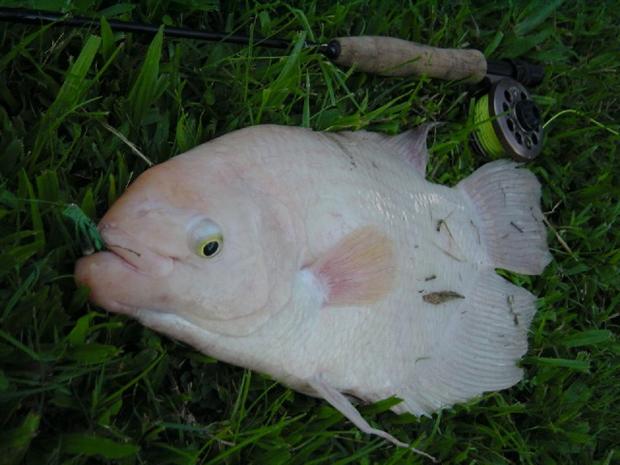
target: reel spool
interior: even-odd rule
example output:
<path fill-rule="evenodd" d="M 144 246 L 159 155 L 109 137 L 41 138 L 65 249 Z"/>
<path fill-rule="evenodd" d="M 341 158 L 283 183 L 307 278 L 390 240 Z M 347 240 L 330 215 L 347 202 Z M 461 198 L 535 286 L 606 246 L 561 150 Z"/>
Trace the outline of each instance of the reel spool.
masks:
<path fill-rule="evenodd" d="M 471 139 L 472 145 L 475 151 L 482 156 L 496 159 L 506 154 L 517 161 L 526 162 L 531 160 L 538 156 L 542 150 L 543 138 L 540 110 L 531 98 L 527 89 L 516 80 L 509 78 L 504 78 L 498 80 L 491 85 L 490 90 L 476 101 L 473 106 L 473 122 L 476 126 Z"/>

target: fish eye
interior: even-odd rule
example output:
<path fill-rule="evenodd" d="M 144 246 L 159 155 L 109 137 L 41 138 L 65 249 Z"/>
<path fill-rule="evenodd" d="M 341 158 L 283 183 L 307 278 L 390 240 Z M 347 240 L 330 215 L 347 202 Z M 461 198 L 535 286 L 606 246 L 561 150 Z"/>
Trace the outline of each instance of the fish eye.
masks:
<path fill-rule="evenodd" d="M 221 247 L 222 242 L 221 237 L 213 237 L 215 238 L 210 238 L 202 243 L 199 248 L 199 253 L 201 256 L 209 258 L 215 256 L 219 251 Z"/>
<path fill-rule="evenodd" d="M 191 250 L 199 256 L 207 258 L 212 258 L 218 255 L 221 251 L 223 247 L 223 236 L 220 227 L 215 223 L 208 219 L 202 219 L 192 226 L 189 231 L 189 245 Z"/>

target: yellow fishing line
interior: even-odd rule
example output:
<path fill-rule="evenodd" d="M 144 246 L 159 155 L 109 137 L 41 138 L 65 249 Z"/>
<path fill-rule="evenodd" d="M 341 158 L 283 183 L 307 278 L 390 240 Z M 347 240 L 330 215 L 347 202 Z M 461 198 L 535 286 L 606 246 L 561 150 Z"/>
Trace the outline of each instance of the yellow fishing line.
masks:
<path fill-rule="evenodd" d="M 474 122 L 476 125 L 475 135 L 479 143 L 488 155 L 495 158 L 499 157 L 504 153 L 504 149 L 496 134 L 490 119 L 488 108 L 488 95 L 483 95 L 476 103 L 474 107 Z"/>

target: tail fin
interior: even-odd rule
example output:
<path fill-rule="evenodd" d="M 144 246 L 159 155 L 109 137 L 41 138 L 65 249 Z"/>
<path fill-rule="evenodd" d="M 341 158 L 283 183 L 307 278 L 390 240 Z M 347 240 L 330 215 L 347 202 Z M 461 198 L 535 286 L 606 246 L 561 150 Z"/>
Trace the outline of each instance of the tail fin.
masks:
<path fill-rule="evenodd" d="M 482 242 L 486 247 L 492 266 L 526 274 L 540 274 L 551 259 L 546 240 L 546 230 L 542 221 L 542 213 L 540 207 L 540 185 L 534 174 L 525 169 L 519 169 L 517 164 L 506 160 L 498 160 L 485 165 L 457 185 L 471 199 L 480 221 L 480 234 Z"/>

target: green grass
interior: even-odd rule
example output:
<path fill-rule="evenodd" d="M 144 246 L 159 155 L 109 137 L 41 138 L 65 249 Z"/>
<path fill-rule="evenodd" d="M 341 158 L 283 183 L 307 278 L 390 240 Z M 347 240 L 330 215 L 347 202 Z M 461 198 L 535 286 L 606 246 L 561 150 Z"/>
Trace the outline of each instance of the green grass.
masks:
<path fill-rule="evenodd" d="M 391 414 L 388 402 L 361 408 L 366 418 L 449 464 L 620 464 L 620 344 L 617 337 L 620 317 L 620 124 L 620 4 L 612 1 L 538 2 L 395 2 L 379 0 L 340 2 L 310 0 L 292 7 L 278 0 L 267 3 L 176 0 L 145 0 L 137 5 L 89 0 L 32 0 L 22 5 L 224 31 L 290 38 L 295 44 L 288 53 L 256 47 L 201 43 L 112 33 L 104 22 L 102 32 L 0 24 L 0 464 L 349 464 L 423 463 L 422 458 L 360 433 L 324 402 L 293 392 L 261 375 L 218 362 L 121 317 L 107 314 L 87 303 L 87 294 L 72 283 L 73 263 L 90 244 L 63 212 L 71 202 L 96 221 L 148 163 L 138 153 L 156 164 L 218 135 L 252 124 L 273 123 L 308 126 L 318 130 L 367 129 L 394 133 L 427 120 L 447 121 L 431 139 L 434 149 L 429 168 L 431 180 L 451 185 L 484 162 L 467 148 L 467 88 L 459 84 L 414 78 L 389 79 L 341 70 L 301 46 L 304 40 L 325 40 L 338 35 L 383 34 L 442 46 L 479 48 L 493 58 L 521 56 L 547 64 L 547 78 L 534 94 L 549 124 L 544 154 L 530 166 L 543 183 L 543 207 L 550 225 L 549 242 L 555 259 L 541 277 L 510 276 L 540 297 L 540 308 L 532 325 L 525 380 L 515 387 L 423 419 Z"/>

